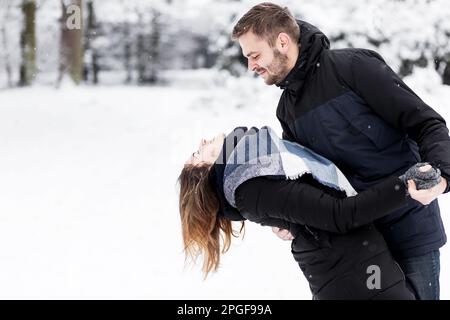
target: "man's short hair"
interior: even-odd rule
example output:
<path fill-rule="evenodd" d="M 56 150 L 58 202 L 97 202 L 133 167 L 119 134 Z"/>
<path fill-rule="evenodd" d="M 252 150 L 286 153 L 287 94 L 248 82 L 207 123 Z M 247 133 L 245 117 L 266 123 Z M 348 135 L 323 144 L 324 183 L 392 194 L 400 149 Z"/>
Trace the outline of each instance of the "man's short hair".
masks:
<path fill-rule="evenodd" d="M 287 33 L 296 44 L 299 40 L 300 34 L 300 29 L 295 19 L 287 7 L 282 7 L 272 3 L 265 2 L 254 6 L 247 13 L 243 15 L 233 28 L 232 37 L 233 40 L 237 40 L 241 36 L 249 31 L 251 31 L 257 36 L 267 41 L 271 47 L 275 46 L 276 39 L 281 32 Z"/>

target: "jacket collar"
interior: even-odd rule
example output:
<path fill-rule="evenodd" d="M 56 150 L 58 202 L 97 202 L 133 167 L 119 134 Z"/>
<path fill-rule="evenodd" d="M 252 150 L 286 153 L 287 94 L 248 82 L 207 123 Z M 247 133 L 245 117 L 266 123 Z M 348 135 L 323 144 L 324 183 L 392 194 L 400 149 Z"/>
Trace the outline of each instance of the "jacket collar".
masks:
<path fill-rule="evenodd" d="M 310 71 L 319 66 L 318 61 L 323 50 L 325 49 L 329 49 L 329 41 L 325 34 L 321 32 L 318 28 L 302 20 L 297 20 L 301 33 L 299 40 L 299 55 L 295 65 L 285 78 L 280 83 L 276 84 L 280 89 L 287 89 L 295 92 L 299 91 L 302 87 L 306 78 L 310 72 Z"/>

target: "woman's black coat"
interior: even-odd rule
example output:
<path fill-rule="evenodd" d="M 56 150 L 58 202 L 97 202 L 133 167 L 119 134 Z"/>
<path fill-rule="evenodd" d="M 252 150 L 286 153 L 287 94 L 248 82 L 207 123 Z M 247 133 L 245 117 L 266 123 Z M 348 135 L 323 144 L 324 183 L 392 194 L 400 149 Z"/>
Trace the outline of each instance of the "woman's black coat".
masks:
<path fill-rule="evenodd" d="M 404 274 L 392 257 L 382 236 L 370 222 L 406 204 L 406 186 L 396 177 L 392 177 L 353 197 L 346 197 L 343 193 L 322 185 L 308 175 L 296 180 L 276 180 L 265 177 L 254 178 L 240 185 L 235 193 L 237 209 L 244 218 L 262 225 L 279 227 L 290 230 L 295 237 L 292 243 L 292 253 L 309 283 L 314 299 L 413 299 L 413 295 L 406 287 Z M 380 288 L 373 288 L 373 274 L 379 271 Z"/>

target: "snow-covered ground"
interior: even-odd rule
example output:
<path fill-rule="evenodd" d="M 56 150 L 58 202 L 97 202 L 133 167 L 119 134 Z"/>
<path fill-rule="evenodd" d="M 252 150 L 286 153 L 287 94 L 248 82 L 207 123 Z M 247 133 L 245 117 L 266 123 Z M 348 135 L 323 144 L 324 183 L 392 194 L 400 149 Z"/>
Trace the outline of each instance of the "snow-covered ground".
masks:
<path fill-rule="evenodd" d="M 310 299 L 309 287 L 290 253 L 290 243 L 279 240 L 269 229 L 249 223 L 244 240 L 237 240 L 223 259 L 218 273 L 203 281 L 199 266 L 184 267 L 177 199 L 177 178 L 184 161 L 195 148 L 202 137 L 210 137 L 219 132 L 226 132 L 238 125 L 256 126 L 269 125 L 281 132 L 274 113 L 280 92 L 278 88 L 265 86 L 260 79 L 242 78 L 235 81 L 221 74 L 209 74 L 205 71 L 170 76 L 179 80 L 169 87 L 128 87 L 124 86 L 78 87 L 65 86 L 58 90 L 48 87 L 0 90 L 0 299 Z M 450 120 L 450 87 L 442 87 L 432 71 L 420 70 L 406 80 L 423 99 Z M 441 297 L 450 300 L 450 249 L 446 245 L 441 251 Z M 450 196 L 446 195 L 440 199 L 443 221 L 450 231 Z"/>

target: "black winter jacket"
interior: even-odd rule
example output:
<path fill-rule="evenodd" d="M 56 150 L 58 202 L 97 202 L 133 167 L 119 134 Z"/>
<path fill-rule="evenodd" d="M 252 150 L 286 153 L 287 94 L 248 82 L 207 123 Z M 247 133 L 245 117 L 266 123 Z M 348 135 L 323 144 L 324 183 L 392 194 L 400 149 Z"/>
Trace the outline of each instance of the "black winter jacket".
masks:
<path fill-rule="evenodd" d="M 343 172 L 356 190 L 360 192 L 378 183 L 389 176 L 402 174 L 416 162 L 427 161 L 440 168 L 443 176 L 449 180 L 450 176 L 450 139 L 444 119 L 417 96 L 386 64 L 377 52 L 361 49 L 350 49 L 330 50 L 327 37 L 315 27 L 303 21 L 299 21 L 301 30 L 299 58 L 295 66 L 284 80 L 278 85 L 283 91 L 277 110 L 277 116 L 283 128 L 283 138 L 300 143 L 334 162 Z M 412 200 L 391 214 L 375 222 L 395 257 L 400 259 L 405 257 L 421 255 L 441 247 L 447 241 L 437 200 L 426 207 Z"/>
<path fill-rule="evenodd" d="M 310 176 L 305 176 L 297 180 L 276 180 L 265 177 L 260 177 L 249 180 L 240 185 L 235 193 L 237 208 L 244 218 L 262 225 L 279 227 L 290 230 L 295 237 L 292 243 L 292 253 L 309 283 L 314 299 L 414 299 L 413 294 L 407 289 L 403 272 L 392 256 L 382 236 L 370 222 L 375 219 L 385 215 L 394 209 L 402 206 L 406 201 L 406 186 L 396 177 L 391 177 L 356 196 L 347 198 L 344 193 L 336 191 L 317 182 Z M 381 272 L 381 288 L 371 289 L 367 286 L 371 266 L 377 266 Z"/>

